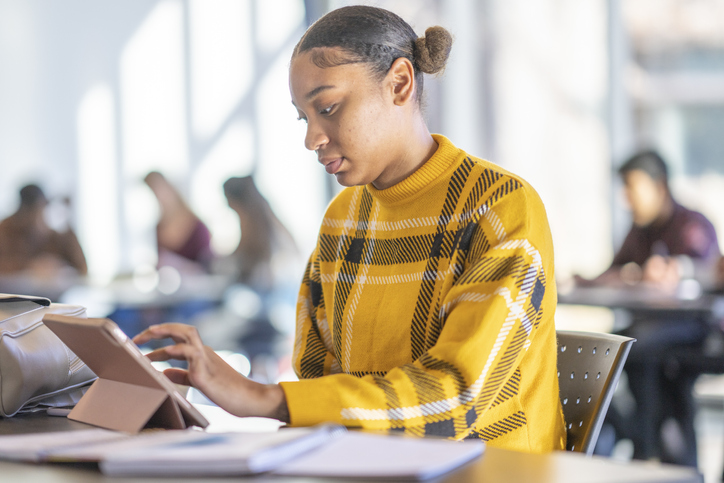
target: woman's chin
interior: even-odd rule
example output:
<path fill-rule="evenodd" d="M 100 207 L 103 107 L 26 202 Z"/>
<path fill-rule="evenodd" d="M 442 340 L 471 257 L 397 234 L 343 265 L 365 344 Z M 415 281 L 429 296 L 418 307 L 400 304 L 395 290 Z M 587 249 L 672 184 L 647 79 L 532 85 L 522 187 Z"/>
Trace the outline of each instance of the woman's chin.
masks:
<path fill-rule="evenodd" d="M 346 172 L 339 172 L 334 175 L 336 179 L 339 184 L 345 187 L 350 187 L 368 184 L 363 181 L 356 180 Z"/>

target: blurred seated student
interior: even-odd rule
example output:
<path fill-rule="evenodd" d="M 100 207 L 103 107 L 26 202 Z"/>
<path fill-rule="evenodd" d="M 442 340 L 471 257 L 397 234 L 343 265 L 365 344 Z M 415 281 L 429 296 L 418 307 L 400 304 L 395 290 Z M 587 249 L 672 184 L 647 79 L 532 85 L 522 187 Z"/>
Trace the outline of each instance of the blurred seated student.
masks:
<path fill-rule="evenodd" d="M 191 210 L 175 187 L 160 173 L 155 171 L 148 173 L 144 180 L 158 200 L 160 209 L 160 217 L 156 229 L 157 242 L 159 258 L 159 265 L 172 265 L 182 269 L 195 266 L 186 262 L 190 261 L 206 270 L 214 256 L 210 244 L 211 236 L 207 227 Z"/>
<path fill-rule="evenodd" d="M 230 208 L 236 212 L 239 218 L 241 233 L 241 238 L 238 246 L 230 258 L 238 282 L 247 285 L 255 290 L 265 292 L 271 290 L 278 282 L 280 263 L 297 253 L 296 245 L 291 234 L 274 213 L 268 202 L 260 192 L 251 176 L 233 177 L 224 182 L 223 189 Z"/>
<path fill-rule="evenodd" d="M 654 151 L 644 151 L 633 156 L 618 169 L 623 179 L 626 197 L 631 210 L 633 224 L 609 269 L 592 281 L 577 277 L 577 284 L 582 285 L 600 284 L 605 285 L 627 284 L 633 285 L 639 282 L 656 285 L 662 288 L 672 288 L 677 284 L 683 271 L 692 263 L 699 265 L 714 264 L 720 253 L 716 233 L 712 223 L 702 214 L 683 207 L 672 196 L 668 182 L 668 169 L 660 155 Z"/>
<path fill-rule="evenodd" d="M 594 280 L 577 279 L 580 285 L 641 285 L 671 291 L 675 289 L 686 266 L 697 264 L 714 264 L 720 254 L 716 233 L 710 221 L 700 213 L 686 208 L 676 202 L 669 190 L 667 165 L 655 151 L 646 151 L 634 155 L 618 169 L 624 183 L 626 196 L 631 209 L 633 224 L 609 269 Z M 631 325 L 618 333 L 638 339 L 631 349 L 625 368 L 631 392 L 636 402 L 636 409 L 629 421 L 622 420 L 613 408 L 608 419 L 613 422 L 620 436 L 632 438 L 634 445 L 634 457 L 638 459 L 658 458 L 667 462 L 697 466 L 696 441 L 693 424 L 693 403 L 691 392 L 693 381 L 688 375 L 669 370 L 665 366 L 666 355 L 674 347 L 688 346 L 696 347 L 702 343 L 709 331 L 707 323 L 699 317 L 676 314 L 669 316 L 658 315 L 654 317 L 645 311 L 634 311 Z M 662 439 L 663 422 L 670 416 L 677 422 L 678 438 L 685 443 L 675 450 Z"/>
<path fill-rule="evenodd" d="M 290 233 L 275 214 L 270 205 L 258 189 L 252 176 L 229 178 L 223 185 L 223 190 L 229 206 L 238 215 L 241 237 L 238 245 L 231 255 L 215 259 L 212 272 L 230 277 L 234 284 L 225 293 L 223 309 L 198 328 L 203 337 L 211 346 L 241 350 L 250 358 L 255 379 L 272 376 L 269 370 L 277 366 L 268 362 L 279 356 L 279 349 L 293 328 L 278 317 L 281 306 L 287 311 L 293 310 L 296 303 L 299 275 L 303 269 L 295 241 Z M 245 307 L 240 313 L 239 307 Z"/>
<path fill-rule="evenodd" d="M 27 273 L 45 277 L 58 275 L 61 270 L 71 268 L 80 275 L 87 275 L 87 265 L 83 251 L 74 232 L 69 228 L 63 232 L 53 230 L 46 222 L 44 214 L 48 201 L 42 189 L 33 183 L 20 189 L 20 205 L 16 212 L 0 223 L 0 274 L 5 275 Z"/>

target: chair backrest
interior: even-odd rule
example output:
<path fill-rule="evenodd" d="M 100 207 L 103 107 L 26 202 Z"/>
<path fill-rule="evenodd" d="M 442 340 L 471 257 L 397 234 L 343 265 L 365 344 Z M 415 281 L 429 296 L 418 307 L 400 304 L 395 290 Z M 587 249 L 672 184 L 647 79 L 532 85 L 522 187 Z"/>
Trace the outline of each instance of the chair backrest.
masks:
<path fill-rule="evenodd" d="M 635 339 L 611 334 L 570 331 L 557 331 L 558 351 L 557 358 L 560 395 L 567 431 L 567 450 L 592 455 L 604 419 L 630 349 Z"/>

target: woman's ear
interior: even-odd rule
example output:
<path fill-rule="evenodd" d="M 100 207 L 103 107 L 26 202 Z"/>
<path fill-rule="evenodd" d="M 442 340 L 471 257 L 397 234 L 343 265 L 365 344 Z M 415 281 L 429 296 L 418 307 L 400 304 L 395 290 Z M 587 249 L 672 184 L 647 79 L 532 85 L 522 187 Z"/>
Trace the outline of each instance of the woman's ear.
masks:
<path fill-rule="evenodd" d="M 416 87 L 414 72 L 414 68 L 411 62 L 407 58 L 401 57 L 394 61 L 387 75 L 394 104 L 398 106 L 402 106 L 414 99 Z"/>

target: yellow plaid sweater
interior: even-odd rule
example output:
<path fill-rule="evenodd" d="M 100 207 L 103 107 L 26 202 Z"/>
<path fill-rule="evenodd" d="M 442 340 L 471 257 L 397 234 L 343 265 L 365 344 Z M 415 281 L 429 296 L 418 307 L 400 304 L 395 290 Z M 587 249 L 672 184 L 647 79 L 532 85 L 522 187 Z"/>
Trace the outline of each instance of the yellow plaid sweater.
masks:
<path fill-rule="evenodd" d="M 468 156 L 443 136 L 433 135 L 439 146 L 433 157 L 407 179 L 388 189 L 378 190 L 371 185 L 346 189 L 331 202 L 322 223 L 319 238 L 306 270 L 300 292 L 293 363 L 301 381 L 283 383 L 292 425 L 303 426 L 330 421 L 371 430 L 400 431 L 416 436 L 437 435 L 456 439 L 480 438 L 492 445 L 528 452 L 542 452 L 565 448 L 565 429 L 558 394 L 554 316 L 557 295 L 553 278 L 553 248 L 545 210 L 536 192 L 525 181 L 491 163 Z"/>

